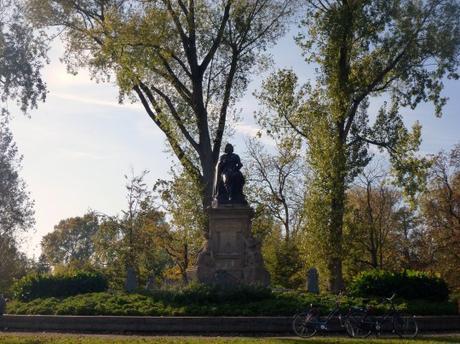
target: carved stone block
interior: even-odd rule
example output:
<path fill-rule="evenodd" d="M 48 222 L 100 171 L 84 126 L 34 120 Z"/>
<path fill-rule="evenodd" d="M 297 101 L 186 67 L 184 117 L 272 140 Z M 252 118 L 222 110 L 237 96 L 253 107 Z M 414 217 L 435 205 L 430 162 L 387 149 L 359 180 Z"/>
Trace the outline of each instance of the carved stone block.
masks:
<path fill-rule="evenodd" d="M 240 284 L 253 285 L 260 285 L 267 286 L 269 283 L 269 275 L 264 265 L 260 249 L 260 244 L 253 236 L 251 230 L 251 222 L 253 215 L 253 210 L 249 206 L 243 205 L 222 205 L 208 209 L 209 221 L 209 238 L 205 247 L 198 257 L 197 272 L 197 277 L 200 282 L 209 284 L 230 285 Z"/>

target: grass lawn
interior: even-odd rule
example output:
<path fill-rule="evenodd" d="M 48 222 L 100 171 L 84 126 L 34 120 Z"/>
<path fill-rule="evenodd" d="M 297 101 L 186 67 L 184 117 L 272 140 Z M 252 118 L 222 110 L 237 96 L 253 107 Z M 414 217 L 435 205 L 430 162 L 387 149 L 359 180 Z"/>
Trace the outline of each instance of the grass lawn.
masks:
<path fill-rule="evenodd" d="M 136 337 L 105 335 L 51 334 L 31 333 L 0 333 L 0 344 L 67 344 L 101 344 L 108 343 L 131 344 L 171 344 L 175 343 L 184 344 L 269 344 L 295 344 L 299 343 L 324 344 L 376 344 L 380 343 L 385 344 L 430 344 L 453 343 L 460 344 L 460 336 L 444 336 L 419 338 L 415 340 L 403 340 L 395 338 L 381 339 L 367 338 L 369 339 L 354 339 L 334 337 L 320 337 L 309 339 L 279 338 L 252 338 L 242 337 L 240 338 L 230 337 Z"/>

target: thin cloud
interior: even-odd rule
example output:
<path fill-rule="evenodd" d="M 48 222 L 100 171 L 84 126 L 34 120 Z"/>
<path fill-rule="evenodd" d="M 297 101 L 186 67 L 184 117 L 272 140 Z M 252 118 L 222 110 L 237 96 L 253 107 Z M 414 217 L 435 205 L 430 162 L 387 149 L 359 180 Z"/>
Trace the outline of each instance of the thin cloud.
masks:
<path fill-rule="evenodd" d="M 259 136 L 260 131 L 262 130 L 254 125 L 253 125 L 241 122 L 235 124 L 235 131 L 245 136 L 253 138 Z"/>
<path fill-rule="evenodd" d="M 235 124 L 235 131 L 243 136 L 251 138 L 260 137 L 260 140 L 263 144 L 271 146 L 275 146 L 275 143 L 272 138 L 269 137 L 264 130 L 259 127 L 255 125 L 241 122 L 239 122 Z"/>
<path fill-rule="evenodd" d="M 64 149 L 61 149 L 61 153 L 67 158 L 76 159 L 81 160 L 79 159 L 86 160 L 104 160 L 109 159 L 112 157 L 109 155 L 101 154 L 97 154 L 92 152 L 80 151 L 76 151 Z"/>
<path fill-rule="evenodd" d="M 117 102 L 113 101 L 100 100 L 95 98 L 78 96 L 72 94 L 54 93 L 53 96 L 62 99 L 78 102 L 95 105 L 109 107 L 124 108 L 128 108 L 133 110 L 142 111 L 142 110 L 138 104 L 130 104 L 132 103 L 125 104 L 121 104 Z"/>

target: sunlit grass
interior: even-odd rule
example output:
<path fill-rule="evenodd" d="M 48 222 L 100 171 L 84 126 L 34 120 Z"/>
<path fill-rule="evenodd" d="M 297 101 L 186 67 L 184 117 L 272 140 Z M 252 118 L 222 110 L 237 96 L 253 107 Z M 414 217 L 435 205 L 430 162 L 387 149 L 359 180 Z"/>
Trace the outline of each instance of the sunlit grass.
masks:
<path fill-rule="evenodd" d="M 385 344 L 430 344 L 453 343 L 460 344 L 460 336 L 427 337 L 414 340 L 402 340 L 398 338 L 376 339 L 372 338 L 362 339 L 355 339 L 335 337 L 319 337 L 308 339 L 284 338 L 266 338 L 228 337 L 201 337 L 197 336 L 189 337 L 137 337 L 102 335 L 86 335 L 42 334 L 14 334 L 4 333 L 0 335 L 0 344 L 97 344 L 109 343 L 130 344 L 170 344 L 174 343 L 183 344 L 197 344 L 201 343 L 206 344 L 265 344 L 295 344 L 299 343 L 324 344 L 376 344 L 380 343 Z"/>

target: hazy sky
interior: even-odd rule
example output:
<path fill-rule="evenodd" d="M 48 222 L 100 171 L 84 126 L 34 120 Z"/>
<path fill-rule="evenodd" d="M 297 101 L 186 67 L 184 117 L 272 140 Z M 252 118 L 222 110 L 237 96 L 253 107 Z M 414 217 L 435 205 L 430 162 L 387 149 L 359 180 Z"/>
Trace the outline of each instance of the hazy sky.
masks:
<path fill-rule="evenodd" d="M 12 130 L 20 151 L 24 156 L 22 175 L 35 202 L 36 218 L 36 230 L 26 236 L 24 248 L 29 256 L 38 256 L 40 252 L 39 244 L 42 236 L 51 231 L 60 219 L 84 214 L 89 208 L 108 214 L 115 214 L 125 207 L 124 174 L 130 173 L 131 167 L 136 173 L 146 169 L 150 171 L 148 180 L 153 183 L 157 178 L 166 178 L 173 159 L 165 150 L 164 136 L 143 111 L 140 104 L 130 104 L 118 105 L 117 100 L 118 90 L 114 85 L 94 83 L 84 71 L 75 76 L 66 73 L 65 66 L 58 60 L 62 55 L 62 45 L 57 40 L 50 51 L 51 63 L 44 72 L 49 91 L 46 103 L 39 105 L 39 109 L 31 112 L 31 119 L 17 114 L 12 123 Z M 460 117 L 458 113 L 460 106 L 460 82 L 446 82 L 445 95 L 450 97 L 443 119 L 434 118 L 432 106 L 420 106 L 415 112 L 405 111 L 408 124 L 418 119 L 423 125 L 422 153 L 434 153 L 442 149 L 448 149 L 459 142 Z M 271 50 L 275 63 L 274 68 L 294 68 L 302 79 L 312 78 L 313 68 L 304 64 L 299 50 L 293 41 L 291 32 Z M 236 153 L 244 153 L 244 138 L 255 134 L 257 129 L 252 120 L 257 103 L 251 93 L 258 87 L 263 76 L 259 74 L 250 85 L 249 90 L 238 105 L 242 112 L 242 121 L 238 123 L 233 141 L 237 144 Z"/>

